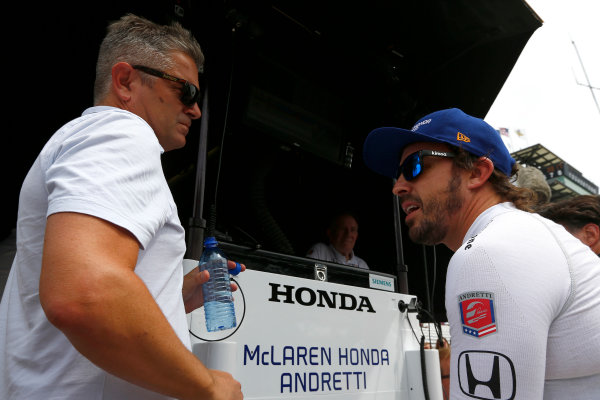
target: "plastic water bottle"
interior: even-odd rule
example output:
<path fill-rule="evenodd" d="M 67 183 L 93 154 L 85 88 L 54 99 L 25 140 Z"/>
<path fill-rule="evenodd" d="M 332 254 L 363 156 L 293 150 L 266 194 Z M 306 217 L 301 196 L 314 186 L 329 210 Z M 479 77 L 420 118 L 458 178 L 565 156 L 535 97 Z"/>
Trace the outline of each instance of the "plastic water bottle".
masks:
<path fill-rule="evenodd" d="M 234 328 L 236 325 L 236 319 L 234 306 L 231 291 L 229 274 L 226 257 L 222 254 L 218 247 L 218 243 L 214 236 L 209 236 L 204 241 L 204 249 L 199 262 L 200 271 L 208 270 L 210 275 L 209 281 L 203 285 L 203 292 L 206 326 L 208 331 L 212 332 Z"/>

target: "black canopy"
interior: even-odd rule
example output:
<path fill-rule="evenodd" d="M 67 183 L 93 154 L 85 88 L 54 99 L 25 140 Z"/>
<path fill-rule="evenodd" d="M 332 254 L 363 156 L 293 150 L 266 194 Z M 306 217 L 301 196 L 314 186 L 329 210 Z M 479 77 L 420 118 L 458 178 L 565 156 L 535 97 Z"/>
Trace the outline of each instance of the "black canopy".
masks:
<path fill-rule="evenodd" d="M 92 91 L 97 53 L 107 23 L 130 11 L 160 22 L 177 20 L 194 32 L 205 52 L 207 60 L 203 83 L 210 92 L 209 140 L 209 149 L 219 145 L 222 131 L 239 144 L 245 136 L 262 131 L 280 144 L 304 150 L 318 158 L 343 167 L 349 156 L 354 158 L 354 171 L 365 179 L 364 186 L 380 179 L 361 169 L 360 152 L 364 136 L 373 128 L 386 125 L 410 127 L 416 119 L 434 110 L 450 107 L 458 107 L 475 116 L 484 117 L 491 106 L 529 38 L 543 22 L 523 0 L 381 0 L 359 1 L 318 0 L 218 0 L 189 1 L 130 1 L 14 3 L 5 6 L 5 77 L 4 135 L 9 139 L 2 162 L 3 179 L 6 208 L 2 215 L 2 237 L 15 227 L 18 192 L 27 170 L 50 135 L 64 123 L 77 116 L 92 103 Z M 170 158 L 165 156 L 165 173 L 170 179 L 197 161 L 198 151 L 197 135 L 190 135 L 190 144 Z M 190 185 L 180 197 L 174 189 L 184 226 L 192 211 Z M 232 156 L 252 152 L 259 154 L 265 146 L 254 138 L 251 144 L 237 150 L 229 143 Z M 376 197 L 376 191 L 389 200 L 389 191 L 366 187 L 362 192 Z M 384 220 L 385 216 L 374 215 L 373 220 Z"/>

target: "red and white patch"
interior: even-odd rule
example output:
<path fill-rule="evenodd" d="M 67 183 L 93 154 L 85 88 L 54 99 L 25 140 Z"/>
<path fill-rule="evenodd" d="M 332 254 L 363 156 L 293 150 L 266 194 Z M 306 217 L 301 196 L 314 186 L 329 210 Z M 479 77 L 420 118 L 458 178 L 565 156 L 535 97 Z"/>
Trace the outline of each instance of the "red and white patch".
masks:
<path fill-rule="evenodd" d="M 489 292 L 467 292 L 458 296 L 459 306 L 461 313 L 461 317 L 463 328 L 463 333 L 479 338 L 488 335 L 497 331 L 497 327 L 494 306 L 494 294 Z"/>

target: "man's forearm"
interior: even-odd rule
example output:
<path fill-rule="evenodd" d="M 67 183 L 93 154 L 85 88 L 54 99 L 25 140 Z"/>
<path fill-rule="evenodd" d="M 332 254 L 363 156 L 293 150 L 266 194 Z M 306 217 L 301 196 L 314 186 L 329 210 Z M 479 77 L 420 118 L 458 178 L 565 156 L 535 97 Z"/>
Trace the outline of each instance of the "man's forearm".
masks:
<path fill-rule="evenodd" d="M 128 232 L 102 220 L 89 216 L 71 213 L 50 215 L 47 222 L 40 286 L 40 301 L 48 320 L 64 333 L 78 351 L 99 367 L 120 378 L 149 389 L 183 399 L 194 399 L 203 395 L 210 399 L 214 384 L 213 374 L 183 345 L 143 282 L 134 272 L 139 248 L 136 240 Z"/>
<path fill-rule="evenodd" d="M 142 282 L 135 276 L 116 279 L 113 275 L 109 282 L 113 289 L 109 292 L 104 288 L 100 301 L 86 304 L 81 318 L 77 318 L 78 313 L 71 313 L 71 317 L 58 323 L 58 328 L 62 330 L 77 350 L 99 367 L 116 376 L 140 386 L 181 399 L 192 399 L 209 394 L 214 383 L 210 373 L 189 350 L 185 347 L 177 336 Z"/>

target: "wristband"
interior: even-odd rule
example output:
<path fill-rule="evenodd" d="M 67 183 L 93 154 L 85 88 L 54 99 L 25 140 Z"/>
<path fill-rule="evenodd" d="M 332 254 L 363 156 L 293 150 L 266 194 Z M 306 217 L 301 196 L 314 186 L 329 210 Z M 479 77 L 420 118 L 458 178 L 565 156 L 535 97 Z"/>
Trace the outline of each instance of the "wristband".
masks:
<path fill-rule="evenodd" d="M 234 269 L 230 270 L 229 271 L 230 274 L 235 276 L 239 274 L 241 271 L 241 264 L 237 262 L 236 263 L 236 267 Z"/>

